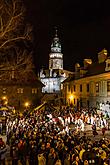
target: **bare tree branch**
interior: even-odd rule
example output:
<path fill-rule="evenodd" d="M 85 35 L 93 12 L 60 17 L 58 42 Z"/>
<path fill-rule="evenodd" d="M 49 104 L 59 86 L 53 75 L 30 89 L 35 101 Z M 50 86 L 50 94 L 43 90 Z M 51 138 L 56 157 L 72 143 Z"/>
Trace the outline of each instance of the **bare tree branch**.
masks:
<path fill-rule="evenodd" d="M 27 50 L 27 45 L 30 43 L 28 42 L 32 42 L 32 27 L 28 24 L 26 25 L 24 21 L 25 8 L 24 7 L 21 0 L 10 0 L 8 1 L 0 0 L 0 45 L 0 79 L 5 79 L 9 80 L 10 78 L 14 78 L 18 79 L 22 77 L 26 77 L 27 74 L 33 69 L 32 52 L 31 52 Z M 21 45 L 23 46 L 18 46 Z"/>
<path fill-rule="evenodd" d="M 21 30 L 22 32 L 19 36 L 20 31 L 20 27 L 21 23 L 23 26 L 23 21 L 25 9 L 23 6 L 19 6 L 22 4 L 18 1 L 20 0 L 13 0 L 9 3 L 5 1 L 2 1 L 2 5 L 3 7 L 1 9 L 0 27 L 0 50 L 2 47 L 3 49 L 5 45 L 6 46 L 7 42 L 9 45 L 9 42 L 11 47 L 12 45 L 12 41 L 15 41 L 19 39 L 20 38 L 24 39 L 25 40 L 26 35 L 29 40 L 29 34 L 28 36 L 25 30 L 25 28 L 23 33 L 23 27 Z M 22 33 L 22 37 L 21 35 Z"/>

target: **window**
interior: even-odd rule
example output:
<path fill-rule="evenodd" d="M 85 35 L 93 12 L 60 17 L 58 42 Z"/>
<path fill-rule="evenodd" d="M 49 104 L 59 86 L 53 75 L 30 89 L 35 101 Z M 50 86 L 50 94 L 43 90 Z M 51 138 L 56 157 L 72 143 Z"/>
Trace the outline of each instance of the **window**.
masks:
<path fill-rule="evenodd" d="M 107 91 L 110 92 L 110 81 L 108 81 L 107 84 Z"/>
<path fill-rule="evenodd" d="M 76 90 L 76 86 L 74 84 L 73 89 L 75 93 Z"/>
<path fill-rule="evenodd" d="M 75 103 L 75 97 L 74 99 L 74 105 Z"/>
<path fill-rule="evenodd" d="M 87 92 L 89 92 L 89 84 L 87 84 Z"/>
<path fill-rule="evenodd" d="M 68 90 L 70 93 L 70 84 L 68 84 Z"/>
<path fill-rule="evenodd" d="M 71 93 L 73 93 L 73 86 L 71 86 Z"/>
<path fill-rule="evenodd" d="M 17 93 L 23 93 L 23 88 L 18 88 L 17 91 Z"/>
<path fill-rule="evenodd" d="M 80 92 L 82 92 L 82 84 L 80 84 Z"/>
<path fill-rule="evenodd" d="M 45 86 L 46 84 L 47 86 L 47 82 L 43 82 Z"/>
<path fill-rule="evenodd" d="M 7 93 L 6 92 L 6 88 L 3 88 L 3 94 Z"/>
<path fill-rule="evenodd" d="M 32 94 L 36 94 L 37 92 L 37 88 L 32 88 Z"/>
<path fill-rule="evenodd" d="M 97 81 L 96 86 L 96 92 L 99 92 L 99 83 Z"/>

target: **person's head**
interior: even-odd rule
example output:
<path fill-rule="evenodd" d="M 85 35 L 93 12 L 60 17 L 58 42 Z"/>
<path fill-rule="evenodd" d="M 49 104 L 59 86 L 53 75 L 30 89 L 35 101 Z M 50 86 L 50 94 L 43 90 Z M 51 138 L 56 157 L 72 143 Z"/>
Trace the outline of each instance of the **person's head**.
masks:
<path fill-rule="evenodd" d="M 89 165 L 88 160 L 85 160 L 84 163 L 84 165 Z"/>
<path fill-rule="evenodd" d="M 69 161 L 70 159 L 70 154 L 67 154 L 66 157 Z"/>
<path fill-rule="evenodd" d="M 42 150 L 45 150 L 45 144 L 42 144 L 41 147 Z"/>
<path fill-rule="evenodd" d="M 50 151 L 51 155 L 52 154 L 55 152 L 54 148 L 51 148 Z"/>
<path fill-rule="evenodd" d="M 61 164 L 61 160 L 59 159 L 56 161 L 56 165 L 57 163 L 60 164 Z"/>
<path fill-rule="evenodd" d="M 76 155 L 76 158 L 75 158 L 77 162 L 79 161 L 79 157 L 80 156 Z"/>

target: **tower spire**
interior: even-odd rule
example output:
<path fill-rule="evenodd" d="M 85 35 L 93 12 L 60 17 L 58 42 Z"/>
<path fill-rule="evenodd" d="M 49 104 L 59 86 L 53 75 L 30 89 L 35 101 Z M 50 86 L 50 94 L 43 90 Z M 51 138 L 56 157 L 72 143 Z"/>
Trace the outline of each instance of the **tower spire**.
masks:
<path fill-rule="evenodd" d="M 55 35 L 52 42 L 51 47 L 51 52 L 57 52 L 55 53 L 60 52 L 61 54 L 61 45 L 59 40 L 57 27 L 55 27 Z"/>
<path fill-rule="evenodd" d="M 55 28 L 55 36 L 57 39 L 58 35 L 58 31 L 56 26 Z"/>

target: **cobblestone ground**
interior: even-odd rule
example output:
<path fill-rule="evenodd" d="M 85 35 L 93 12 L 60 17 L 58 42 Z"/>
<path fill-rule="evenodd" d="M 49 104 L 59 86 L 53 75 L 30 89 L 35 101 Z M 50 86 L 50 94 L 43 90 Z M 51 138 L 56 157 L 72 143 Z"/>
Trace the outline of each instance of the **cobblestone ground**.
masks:
<path fill-rule="evenodd" d="M 85 129 L 86 131 L 87 136 L 91 138 L 91 139 L 98 140 L 103 139 L 101 138 L 105 137 L 109 139 L 110 139 L 110 130 L 106 130 L 105 134 L 103 137 L 101 129 L 98 127 L 97 128 L 97 133 L 99 134 L 94 137 L 92 133 L 91 125 L 86 125 Z"/>
<path fill-rule="evenodd" d="M 99 140 L 103 138 L 103 136 L 100 128 L 97 127 L 97 129 L 98 135 L 97 135 L 94 137 L 92 133 L 91 125 L 86 125 L 85 127 L 85 131 L 87 135 L 87 136 L 93 140 Z M 6 161 L 6 165 L 12 165 L 12 162 L 10 156 L 10 149 L 8 145 L 7 148 L 7 152 Z M 110 139 L 110 130 L 107 130 L 105 133 L 105 137 Z M 6 143 L 6 136 L 1 136 L 0 134 L 0 137 L 2 137 Z M 19 160 L 18 165 L 22 165 Z M 28 160 L 27 161 L 26 165 L 29 165 Z M 81 134 L 82 136 L 82 133 Z"/>

